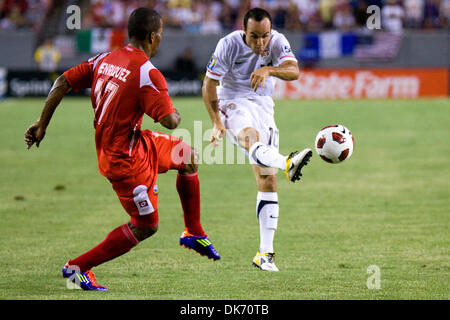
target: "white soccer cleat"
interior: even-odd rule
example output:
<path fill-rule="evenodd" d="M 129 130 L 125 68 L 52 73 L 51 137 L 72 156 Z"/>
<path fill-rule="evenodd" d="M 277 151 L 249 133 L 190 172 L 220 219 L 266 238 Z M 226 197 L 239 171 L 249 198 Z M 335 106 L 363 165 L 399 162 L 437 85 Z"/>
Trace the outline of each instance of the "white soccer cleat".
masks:
<path fill-rule="evenodd" d="M 309 161 L 312 155 L 312 150 L 307 148 L 300 152 L 297 151 L 292 153 L 287 157 L 286 162 L 286 169 L 284 172 L 289 180 L 293 182 L 300 180 L 301 175 L 301 170 Z"/>
<path fill-rule="evenodd" d="M 267 271 L 278 272 L 279 270 L 276 266 L 274 262 L 274 253 L 261 253 L 258 251 L 253 259 L 253 265 L 264 271 Z"/>

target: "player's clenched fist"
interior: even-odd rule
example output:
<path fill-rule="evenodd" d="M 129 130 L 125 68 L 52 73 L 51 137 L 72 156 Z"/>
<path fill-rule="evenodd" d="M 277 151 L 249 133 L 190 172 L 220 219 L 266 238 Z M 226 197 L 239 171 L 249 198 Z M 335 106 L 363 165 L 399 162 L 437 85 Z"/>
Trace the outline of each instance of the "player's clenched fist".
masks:
<path fill-rule="evenodd" d="M 222 139 L 226 132 L 226 129 L 222 123 L 222 122 L 217 123 L 216 121 L 213 125 L 213 130 L 211 135 L 210 142 L 214 147 L 217 146 Z"/>
<path fill-rule="evenodd" d="M 39 121 L 36 121 L 35 123 L 30 126 L 27 130 L 25 134 L 24 141 L 25 141 L 27 145 L 27 149 L 30 149 L 35 142 L 37 147 L 39 147 L 40 142 L 41 142 L 45 135 L 46 129 Z"/>
<path fill-rule="evenodd" d="M 251 86 L 254 91 L 256 91 L 261 84 L 261 89 L 264 89 L 264 85 L 266 80 L 269 75 L 269 71 L 267 68 L 263 67 L 255 71 L 251 74 L 250 79 Z"/>

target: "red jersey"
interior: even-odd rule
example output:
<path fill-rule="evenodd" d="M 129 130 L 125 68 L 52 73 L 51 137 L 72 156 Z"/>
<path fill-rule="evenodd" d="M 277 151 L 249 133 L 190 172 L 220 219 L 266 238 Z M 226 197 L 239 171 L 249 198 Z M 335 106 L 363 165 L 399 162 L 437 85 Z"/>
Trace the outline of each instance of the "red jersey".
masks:
<path fill-rule="evenodd" d="M 87 88 L 91 88 L 91 99 L 95 114 L 94 121 L 96 147 L 100 173 L 110 179 L 120 179 L 133 174 L 137 174 L 156 162 L 155 144 L 152 138 L 141 135 L 141 126 L 144 113 L 153 118 L 156 123 L 165 116 L 176 111 L 168 94 L 167 84 L 164 77 L 159 70 L 154 67 L 143 51 L 131 46 L 127 46 L 112 52 L 100 54 L 68 70 L 64 74 L 72 89 L 76 91 Z M 156 167 L 151 169 L 156 173 Z"/>

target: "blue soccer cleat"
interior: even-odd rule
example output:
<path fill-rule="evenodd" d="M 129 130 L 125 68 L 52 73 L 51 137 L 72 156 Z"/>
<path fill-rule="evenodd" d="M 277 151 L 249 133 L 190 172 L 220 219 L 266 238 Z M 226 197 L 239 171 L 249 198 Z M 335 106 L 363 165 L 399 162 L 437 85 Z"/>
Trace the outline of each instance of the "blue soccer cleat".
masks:
<path fill-rule="evenodd" d="M 90 270 L 84 271 L 86 272 L 81 272 L 78 266 L 72 266 L 67 263 L 62 269 L 62 274 L 63 278 L 66 278 L 78 287 L 84 290 L 107 291 L 107 288 L 99 285 L 96 280 L 94 273 Z"/>
<path fill-rule="evenodd" d="M 206 235 L 202 236 L 195 236 L 191 234 L 185 229 L 180 238 L 180 246 L 183 246 L 189 249 L 192 249 L 199 253 L 200 255 L 209 257 L 207 259 L 219 260 L 220 256 L 213 246 L 211 242 Z"/>

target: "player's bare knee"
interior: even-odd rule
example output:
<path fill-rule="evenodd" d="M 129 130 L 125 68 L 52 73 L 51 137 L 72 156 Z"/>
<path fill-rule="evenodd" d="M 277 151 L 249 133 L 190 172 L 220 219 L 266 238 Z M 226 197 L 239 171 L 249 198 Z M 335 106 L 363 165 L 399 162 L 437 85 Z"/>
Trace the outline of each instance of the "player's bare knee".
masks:
<path fill-rule="evenodd" d="M 248 151 L 252 145 L 260 140 L 259 132 L 255 129 L 251 127 L 248 127 L 241 130 L 238 135 L 238 141 L 240 146 L 244 148 Z"/>
<path fill-rule="evenodd" d="M 195 169 L 195 171 L 193 173 L 197 171 L 198 169 L 199 157 L 199 153 L 196 149 L 192 148 L 191 147 L 191 151 L 190 164 L 193 169 Z"/>
<path fill-rule="evenodd" d="M 157 232 L 158 228 L 158 225 L 152 226 L 150 227 L 138 228 L 129 223 L 130 230 L 131 230 L 133 234 L 136 238 L 140 242 L 150 237 Z"/>
<path fill-rule="evenodd" d="M 189 161 L 186 165 L 185 169 L 180 172 L 180 173 L 185 174 L 192 174 L 197 172 L 198 170 L 199 154 L 197 150 L 193 148 L 191 148 L 190 157 Z"/>
<path fill-rule="evenodd" d="M 150 237 L 156 233 L 158 229 L 158 225 L 153 226 L 148 228 L 140 228 L 138 233 L 139 237 L 135 237 L 140 241 L 142 241 Z"/>

